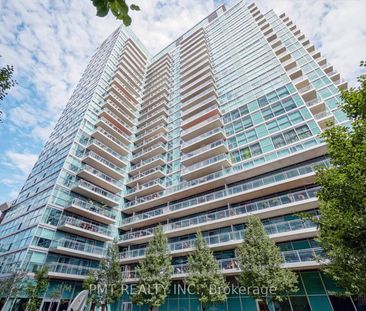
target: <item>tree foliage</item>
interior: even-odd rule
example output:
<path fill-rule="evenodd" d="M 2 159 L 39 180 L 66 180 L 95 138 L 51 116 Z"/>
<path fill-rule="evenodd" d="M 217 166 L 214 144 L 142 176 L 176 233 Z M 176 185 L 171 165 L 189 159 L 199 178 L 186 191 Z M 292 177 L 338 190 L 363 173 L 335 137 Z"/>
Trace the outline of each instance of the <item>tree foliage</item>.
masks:
<path fill-rule="evenodd" d="M 12 272 L 8 277 L 0 279 L 0 297 L 4 298 L 5 300 L 4 305 L 7 305 L 7 302 L 13 298 L 17 297 L 19 293 L 23 290 L 24 290 L 24 280 L 27 274 L 25 271 L 19 270 L 15 272 Z"/>
<path fill-rule="evenodd" d="M 214 257 L 212 252 L 209 248 L 201 233 L 199 231 L 196 236 L 196 248 L 193 253 L 188 259 L 188 264 L 189 274 L 186 281 L 190 289 L 194 291 L 198 298 L 198 299 L 202 306 L 202 310 L 205 311 L 208 304 L 214 304 L 226 302 L 227 296 L 226 291 L 228 286 L 222 273 L 220 272 L 218 263 Z"/>
<path fill-rule="evenodd" d="M 99 267 L 96 271 L 91 272 L 83 282 L 83 287 L 89 291 L 89 301 L 102 310 L 107 310 L 108 305 L 112 304 L 119 299 L 122 294 L 122 286 L 123 278 L 120 265 L 119 248 L 116 240 L 108 247 L 106 257 L 101 260 Z"/>
<path fill-rule="evenodd" d="M 263 299 L 261 292 L 264 290 L 272 292 L 272 296 L 267 298 L 276 301 L 282 301 L 286 295 L 297 291 L 297 275 L 292 271 L 282 268 L 283 259 L 279 249 L 269 237 L 264 228 L 260 220 L 254 216 L 250 216 L 248 220 L 245 232 L 245 237 L 244 241 L 238 248 L 236 252 L 241 272 L 238 278 L 239 284 L 244 287 L 252 298 L 259 299 Z"/>
<path fill-rule="evenodd" d="M 366 289 L 366 74 L 358 77 L 359 87 L 343 91 L 341 95 L 343 103 L 341 107 L 352 123 L 352 127 L 336 126 L 325 131 L 322 135 L 327 142 L 328 152 L 332 166 L 328 168 L 322 168 L 317 171 L 317 182 L 321 187 L 318 196 L 320 200 L 320 218 L 318 222 L 320 229 L 319 243 L 325 251 L 330 262 L 325 269 L 333 278 L 351 294 L 366 294 Z M 361 62 L 361 66 L 366 66 L 365 62 Z"/>
<path fill-rule="evenodd" d="M 171 263 L 171 257 L 168 253 L 168 241 L 166 237 L 163 233 L 163 228 L 160 226 L 155 230 L 153 239 L 150 241 L 146 250 L 144 259 L 137 268 L 137 275 L 139 279 L 136 287 L 132 295 L 132 300 L 134 304 L 141 305 L 147 304 L 150 310 L 157 308 L 163 304 L 167 297 L 171 283 L 171 277 L 173 270 Z"/>
<path fill-rule="evenodd" d="M 129 15 L 129 9 L 137 11 L 141 10 L 140 9 L 138 5 L 132 4 L 128 6 L 125 0 L 92 0 L 93 5 L 96 7 L 97 11 L 97 16 L 101 17 L 105 17 L 111 10 L 112 13 L 117 19 L 122 20 L 125 26 L 129 26 L 131 24 L 132 20 L 130 16 Z"/>
<path fill-rule="evenodd" d="M 7 65 L 1 68 L 0 69 L 0 101 L 2 101 L 8 93 L 7 92 L 8 90 L 16 84 L 16 82 L 13 78 L 14 70 L 13 66 Z M 1 118 L 2 112 L 0 109 L 0 120 L 1 122 Z"/>
<path fill-rule="evenodd" d="M 36 271 L 34 278 L 34 280 L 30 280 L 27 285 L 26 290 L 27 297 L 29 298 L 27 305 L 27 311 L 37 311 L 40 306 L 41 302 L 41 298 L 45 292 L 47 290 L 49 281 L 48 280 L 47 276 L 48 272 L 48 268 L 45 266 L 43 266 Z"/>

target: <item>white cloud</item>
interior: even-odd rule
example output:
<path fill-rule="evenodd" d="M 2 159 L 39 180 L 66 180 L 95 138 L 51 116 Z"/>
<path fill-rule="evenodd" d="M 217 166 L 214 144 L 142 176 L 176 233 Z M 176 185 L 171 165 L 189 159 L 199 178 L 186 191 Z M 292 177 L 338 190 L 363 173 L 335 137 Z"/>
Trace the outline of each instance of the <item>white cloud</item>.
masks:
<path fill-rule="evenodd" d="M 29 174 L 38 157 L 38 155 L 30 153 L 20 153 L 12 151 L 8 151 L 5 153 L 7 160 L 7 165 L 8 165 L 19 170 L 19 171 L 25 175 Z"/>

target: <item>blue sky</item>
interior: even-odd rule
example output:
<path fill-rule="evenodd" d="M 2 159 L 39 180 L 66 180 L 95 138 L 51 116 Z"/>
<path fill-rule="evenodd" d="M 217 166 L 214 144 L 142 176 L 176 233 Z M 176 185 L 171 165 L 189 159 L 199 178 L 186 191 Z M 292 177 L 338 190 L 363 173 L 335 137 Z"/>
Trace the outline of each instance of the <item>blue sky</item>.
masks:
<path fill-rule="evenodd" d="M 1 104 L 4 122 L 0 125 L 0 203 L 7 200 L 15 199 L 39 154 L 89 59 L 96 48 L 120 23 L 111 16 L 104 18 L 97 18 L 90 0 L 30 0 L 24 1 L 0 0 L 0 65 L 11 64 L 15 66 L 15 74 L 18 84 Z M 264 12 L 272 8 L 278 13 L 286 12 L 290 17 L 315 44 L 341 74 L 353 84 L 359 72 L 358 64 L 361 59 L 365 59 L 366 43 L 366 26 L 363 15 L 366 10 L 366 0 L 329 1 L 315 0 L 258 0 L 257 5 Z M 134 13 L 132 29 L 152 53 L 157 52 L 207 15 L 222 2 L 211 0 L 159 0 L 138 0 L 133 2 L 140 5 L 142 11 Z M 231 1 L 225 1 L 230 6 Z"/>

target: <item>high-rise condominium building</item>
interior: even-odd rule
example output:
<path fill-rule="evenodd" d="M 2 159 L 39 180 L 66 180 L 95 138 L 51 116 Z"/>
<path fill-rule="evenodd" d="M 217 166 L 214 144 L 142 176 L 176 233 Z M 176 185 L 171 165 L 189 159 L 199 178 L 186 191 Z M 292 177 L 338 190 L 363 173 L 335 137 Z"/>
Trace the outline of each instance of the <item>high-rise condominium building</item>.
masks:
<path fill-rule="evenodd" d="M 174 267 L 173 284 L 181 282 L 187 275 L 187 255 L 194 249 L 196 230 L 201 231 L 228 280 L 234 282 L 238 270 L 234 249 L 242 242 L 246 218 L 253 213 L 261 219 L 266 230 L 281 250 L 285 268 L 296 270 L 299 276 L 299 291 L 280 304 L 276 304 L 276 310 L 355 310 L 352 300 L 343 300 L 331 294 L 337 289 L 332 281 L 319 271 L 320 264 L 314 257 L 322 252 L 315 239 L 318 230 L 313 223 L 299 219 L 298 211 L 318 215 L 317 186 L 314 179 L 316 166 L 329 164 L 324 143 L 318 136 L 330 124 L 345 124 L 349 122 L 339 108 L 340 90 L 348 85 L 285 13 L 278 17 L 272 10 L 263 15 L 255 4 L 247 5 L 241 1 L 228 9 L 222 6 L 153 57 L 131 31 L 122 26 L 109 36 L 96 51 L 15 202 L 6 212 L 0 227 L 0 271 L 3 276 L 19 268 L 32 272 L 44 264 L 49 266 L 50 289 L 43 299 L 42 310 L 66 310 L 67 303 L 82 289 L 82 282 L 90 270 L 96 269 L 108 246 L 115 237 L 119 240 L 121 268 L 127 283 L 136 283 L 135 267 L 144 257 L 144 252 L 156 226 L 161 223 L 168 239 Z M 217 306 L 217 310 L 265 310 L 264 306 L 245 295 L 232 295 L 225 304 Z M 175 295 L 171 293 L 161 310 L 199 310 L 198 299 L 189 295 Z M 114 305 L 115 310 L 147 310 L 136 306 L 126 296 Z M 60 284 L 70 285 L 62 292 L 62 299 L 54 300 L 49 293 Z"/>

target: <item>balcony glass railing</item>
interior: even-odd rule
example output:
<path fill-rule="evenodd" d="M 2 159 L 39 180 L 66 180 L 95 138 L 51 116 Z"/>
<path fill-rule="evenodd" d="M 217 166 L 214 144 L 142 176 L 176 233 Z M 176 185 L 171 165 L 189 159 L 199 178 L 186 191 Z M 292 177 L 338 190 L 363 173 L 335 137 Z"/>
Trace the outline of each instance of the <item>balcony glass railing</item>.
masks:
<path fill-rule="evenodd" d="M 85 230 L 107 236 L 111 236 L 112 235 L 112 231 L 106 227 L 103 227 L 99 225 L 80 219 L 68 216 L 64 216 L 62 217 L 61 217 L 58 223 L 58 226 L 69 225 Z"/>
<path fill-rule="evenodd" d="M 332 116 L 333 115 L 331 111 L 327 110 L 325 111 L 324 111 L 315 115 L 314 116 L 315 119 L 318 120 L 325 118 L 329 116 Z"/>
<path fill-rule="evenodd" d="M 246 191 L 274 183 L 306 174 L 315 172 L 315 166 L 329 166 L 329 160 L 325 159 L 322 159 L 315 162 L 299 166 L 299 167 L 285 169 L 275 174 L 267 175 L 269 176 L 255 178 L 240 185 L 234 186 L 202 196 L 177 203 L 169 205 L 170 206 L 158 209 L 153 212 L 154 215 L 159 215 L 157 211 L 161 210 L 160 214 L 170 212 L 179 209 L 192 206 L 221 198 L 244 191 Z M 205 176 L 201 179 L 197 179 L 192 183 L 181 184 L 152 195 L 145 196 L 129 202 L 125 204 L 126 208 L 149 201 L 170 193 L 174 193 L 180 190 L 188 187 L 188 185 L 192 186 L 208 180 L 212 180 L 227 174 L 242 170 L 242 168 L 236 166 L 231 168 L 210 174 L 210 179 Z M 151 215 L 147 218 L 153 217 Z M 135 215 L 137 216 L 142 217 L 139 215 Z"/>
<path fill-rule="evenodd" d="M 144 183 L 133 188 L 127 189 L 126 193 L 129 194 L 135 193 L 136 192 L 141 191 L 145 189 L 150 188 L 156 185 L 159 185 L 164 186 L 164 181 L 159 178 L 160 179 L 157 179 Z"/>
<path fill-rule="evenodd" d="M 152 124 L 158 123 L 158 121 L 160 125 L 162 123 L 166 124 L 168 123 L 168 119 L 164 116 L 159 116 L 159 117 L 150 121 L 146 123 L 144 123 L 144 126 L 139 128 L 138 127 L 137 133 L 141 133 L 139 132 L 143 131 Z"/>
<path fill-rule="evenodd" d="M 194 106 L 188 109 L 183 112 L 183 115 L 186 115 L 194 111 L 208 103 L 209 103 L 214 100 L 218 98 L 216 96 L 212 96 L 208 98 Z"/>
<path fill-rule="evenodd" d="M 190 105 L 191 104 L 197 100 L 198 99 L 204 96 L 213 91 L 214 91 L 214 88 L 211 88 L 193 97 L 184 103 L 184 106 Z"/>
<path fill-rule="evenodd" d="M 320 248 L 309 248 L 307 249 L 296 250 L 281 252 L 282 257 L 285 264 L 292 263 L 315 261 L 319 257 L 324 257 L 324 251 Z M 228 270 L 235 270 L 240 271 L 240 266 L 238 260 L 235 258 L 228 258 L 226 259 L 217 260 L 219 266 L 219 270 L 223 271 Z M 185 274 L 189 272 L 189 267 L 187 263 L 173 265 L 173 275 L 178 275 Z M 132 279 L 139 278 L 135 270 L 128 270 L 123 272 L 126 279 Z M 124 259 L 123 255 L 121 253 L 121 259 Z"/>
<path fill-rule="evenodd" d="M 204 139 L 218 133 L 224 133 L 223 129 L 220 127 L 218 128 L 216 128 L 204 133 L 189 140 L 182 143 L 182 148 L 186 147 L 196 142 Z"/>
<path fill-rule="evenodd" d="M 111 134 L 105 130 L 99 127 L 95 130 L 98 132 L 99 132 L 110 139 L 111 140 L 116 144 L 121 147 L 128 150 L 130 146 L 126 145 L 116 138 Z"/>
<path fill-rule="evenodd" d="M 163 225 L 163 231 L 166 232 L 173 230 L 195 226 L 219 220 L 223 220 L 232 217 L 247 215 L 252 213 L 282 205 L 298 202 L 315 198 L 319 187 L 306 189 L 291 193 L 287 193 L 282 195 L 262 200 L 260 200 L 237 206 L 233 208 L 228 209 L 197 216 Z M 163 209 L 149 212 L 150 213 L 156 212 L 156 214 L 143 213 L 127 218 L 123 219 L 122 224 L 127 224 L 163 214 Z M 144 236 L 152 235 L 155 229 L 154 227 L 147 229 L 131 232 L 121 235 L 122 240 L 132 239 Z"/>
<path fill-rule="evenodd" d="M 157 134 L 149 138 L 142 141 L 141 143 L 135 144 L 135 149 L 137 149 L 155 140 L 159 138 L 168 139 L 168 135 L 165 135 Z"/>
<path fill-rule="evenodd" d="M 188 128 L 188 129 L 182 131 L 182 136 L 190 133 L 200 128 L 205 126 L 205 125 L 210 123 L 216 120 L 220 120 L 221 119 L 219 115 L 215 115 L 193 126 Z"/>
<path fill-rule="evenodd" d="M 101 117 L 100 119 L 116 132 L 127 139 L 128 140 L 130 140 L 130 136 L 128 135 L 123 131 L 116 126 L 111 122 L 104 117 Z"/>
<path fill-rule="evenodd" d="M 226 153 L 225 153 L 202 161 L 196 163 L 187 167 L 183 167 L 182 172 L 182 174 L 185 174 L 199 169 L 210 165 L 224 160 L 230 161 Z"/>
<path fill-rule="evenodd" d="M 77 198 L 74 198 L 71 203 L 70 205 L 76 206 L 99 214 L 105 216 L 109 218 L 114 219 L 116 218 L 116 212 L 113 210 L 108 209 L 98 205 L 99 204 L 88 202 L 88 201 Z"/>
<path fill-rule="evenodd" d="M 131 182 L 142 178 L 151 174 L 155 172 L 161 172 L 165 174 L 166 172 L 166 168 L 159 166 L 152 168 L 145 171 L 136 175 L 131 177 L 128 181 L 129 182 Z"/>
<path fill-rule="evenodd" d="M 89 166 L 91 165 L 84 164 L 80 169 L 79 172 L 85 171 L 90 173 L 104 180 L 105 181 L 110 183 L 117 187 L 118 187 L 122 190 L 121 188 L 123 187 L 123 183 L 98 170 L 93 167 Z"/>
<path fill-rule="evenodd" d="M 96 255 L 105 256 L 106 254 L 106 249 L 102 247 L 98 246 L 88 243 L 82 243 L 74 240 L 68 239 L 59 239 L 61 240 L 56 240 L 52 241 L 50 248 L 55 248 L 60 247 L 70 249 L 75 251 L 88 253 Z"/>
<path fill-rule="evenodd" d="M 148 130 L 146 130 L 140 134 L 138 135 L 136 135 L 136 140 L 138 140 L 155 131 L 159 129 L 164 129 L 165 127 L 165 125 L 163 125 L 159 124 L 159 125 L 152 128 Z"/>
<path fill-rule="evenodd" d="M 224 140 L 218 140 L 220 141 L 215 141 L 215 142 L 205 146 L 198 149 L 196 149 L 192 152 L 184 154 L 181 158 L 182 161 L 193 157 L 197 155 L 201 154 L 208 150 L 211 150 L 219 146 L 223 146 L 222 145 L 226 146 L 226 144 Z"/>
<path fill-rule="evenodd" d="M 267 225 L 263 226 L 268 234 L 273 234 L 290 232 L 292 231 L 310 228 L 316 228 L 315 224 L 309 221 L 304 222 L 298 218 L 297 220 L 287 221 L 275 224 Z M 226 243 L 238 243 L 242 242 L 245 236 L 245 230 L 238 231 L 226 232 L 210 236 L 204 237 L 205 242 L 210 246 Z M 168 243 L 168 252 L 186 251 L 189 249 L 195 249 L 196 239 L 192 238 L 186 240 Z M 137 257 L 144 256 L 146 248 L 139 248 L 141 249 L 123 252 L 123 258 L 133 258 Z"/>
<path fill-rule="evenodd" d="M 120 174 L 124 174 L 125 172 L 123 169 L 107 160 L 99 155 L 92 151 L 88 151 L 85 155 L 85 157 L 90 157 L 102 163 L 112 169 L 120 173 Z M 122 159 L 125 160 L 126 162 L 126 159 Z"/>
<path fill-rule="evenodd" d="M 98 146 L 105 151 L 121 161 L 126 162 L 127 162 L 130 160 L 126 157 L 121 155 L 117 152 L 112 149 L 99 141 L 97 139 L 93 139 L 89 141 L 89 145 L 94 144 Z"/>
<path fill-rule="evenodd" d="M 110 115 L 119 123 L 126 127 L 126 128 L 130 130 L 131 126 L 126 123 L 126 122 L 121 119 L 114 113 L 109 109 L 108 108 L 104 108 L 104 111 Z M 129 137 L 127 134 L 126 135 Z"/>
<path fill-rule="evenodd" d="M 200 81 L 197 81 L 197 86 L 195 88 L 181 96 L 182 100 L 183 102 L 184 100 L 182 99 L 186 98 L 195 93 L 199 90 L 200 90 L 210 85 L 215 86 L 215 84 L 213 80 L 210 80 L 203 83 L 200 83 Z"/>
<path fill-rule="evenodd" d="M 168 115 L 168 112 L 166 108 L 164 107 L 162 107 L 151 113 L 146 114 L 142 117 L 140 118 L 139 122 L 141 122 L 141 123 L 145 121 L 146 120 L 150 119 L 150 118 L 155 116 L 159 114 L 161 112 L 166 113 L 164 114 Z"/>
<path fill-rule="evenodd" d="M 140 156 L 153 150 L 161 147 L 165 148 L 166 146 L 166 144 L 164 143 L 157 143 L 159 144 L 154 144 L 154 145 L 148 148 L 143 149 L 137 153 L 133 154 L 133 158 L 136 158 Z"/>
<path fill-rule="evenodd" d="M 120 197 L 106 190 L 91 183 L 81 179 L 77 181 L 76 181 L 73 187 L 80 187 L 87 188 L 87 189 L 100 195 L 119 203 Z"/>
<path fill-rule="evenodd" d="M 192 122 L 192 121 L 197 119 L 210 112 L 211 111 L 219 109 L 219 106 L 217 105 L 213 105 L 211 106 L 210 106 L 189 118 L 184 120 L 183 123 L 188 124 L 186 123 Z"/>
<path fill-rule="evenodd" d="M 90 272 L 98 270 L 95 268 L 87 267 L 76 265 L 61 263 L 46 263 L 49 272 L 65 274 L 74 275 L 85 276 L 89 274 Z"/>
<path fill-rule="evenodd" d="M 131 170 L 129 171 L 132 171 L 144 166 L 150 163 L 160 159 L 164 161 L 164 162 L 166 161 L 166 157 L 163 155 L 159 154 L 159 155 L 152 157 L 138 163 L 139 164 L 133 165 L 131 166 Z"/>
<path fill-rule="evenodd" d="M 113 93 L 111 93 L 109 92 L 107 96 L 107 97 L 110 96 L 124 108 L 131 113 L 132 116 L 135 116 L 136 112 L 136 111 L 126 105 L 127 104 L 131 105 L 130 100 L 129 98 L 128 98 L 123 94 L 119 92 L 117 93 L 121 95 L 120 97 L 119 97 Z M 121 102 L 121 98 L 125 99 L 125 102 Z M 114 89 L 116 89 L 115 87 Z"/>
<path fill-rule="evenodd" d="M 122 110 L 120 109 L 118 105 L 113 102 L 109 100 L 106 102 L 117 111 L 131 122 L 134 122 L 134 119 L 128 115 Z"/>

